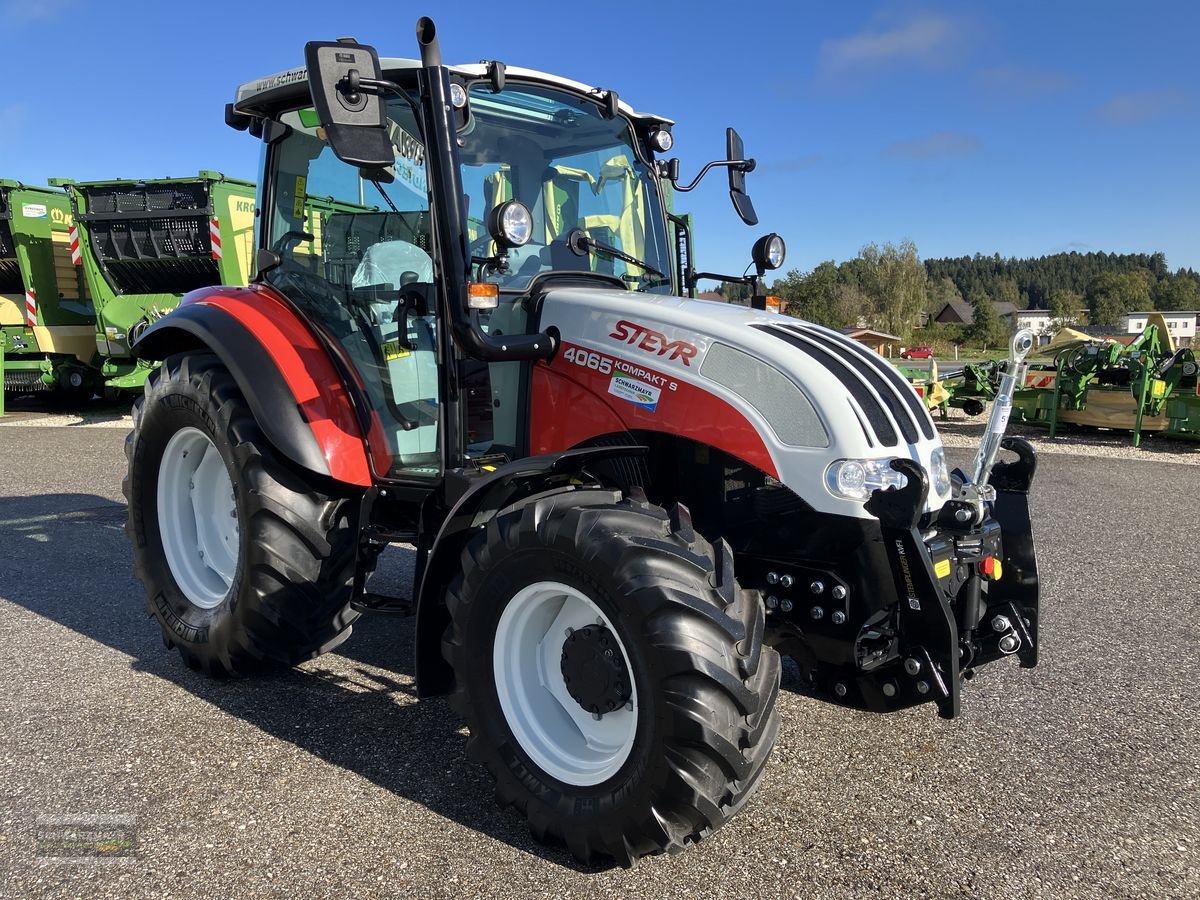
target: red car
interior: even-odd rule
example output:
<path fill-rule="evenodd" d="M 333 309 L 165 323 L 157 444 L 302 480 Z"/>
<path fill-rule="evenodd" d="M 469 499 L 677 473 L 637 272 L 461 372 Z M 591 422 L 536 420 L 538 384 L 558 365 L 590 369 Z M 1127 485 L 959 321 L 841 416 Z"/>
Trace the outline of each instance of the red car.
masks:
<path fill-rule="evenodd" d="M 926 345 L 919 346 L 908 348 L 900 353 L 901 359 L 930 359 L 934 354 L 933 348 Z"/>

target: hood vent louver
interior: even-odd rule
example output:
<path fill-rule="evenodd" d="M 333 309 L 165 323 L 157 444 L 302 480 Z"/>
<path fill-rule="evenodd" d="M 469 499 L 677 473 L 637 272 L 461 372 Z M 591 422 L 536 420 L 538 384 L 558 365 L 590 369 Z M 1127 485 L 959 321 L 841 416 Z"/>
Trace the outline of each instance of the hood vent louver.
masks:
<path fill-rule="evenodd" d="M 896 447 L 902 439 L 911 444 L 919 443 L 922 435 L 931 440 L 936 433 L 932 423 L 915 392 L 886 361 L 834 331 L 817 326 L 801 324 L 790 325 L 756 325 L 752 326 L 780 338 L 811 357 L 829 371 L 847 390 L 877 442 L 884 447 Z"/>

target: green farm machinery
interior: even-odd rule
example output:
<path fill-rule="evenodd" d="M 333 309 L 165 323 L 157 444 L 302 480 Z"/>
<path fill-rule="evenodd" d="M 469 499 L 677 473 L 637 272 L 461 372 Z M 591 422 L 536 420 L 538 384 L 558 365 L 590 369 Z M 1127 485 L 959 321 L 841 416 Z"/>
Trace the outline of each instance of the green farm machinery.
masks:
<path fill-rule="evenodd" d="M 94 317 L 85 286 L 72 263 L 71 208 L 67 195 L 61 190 L 28 186 L 14 180 L 0 180 L 0 355 L 4 392 L 12 394 L 52 391 L 80 394 L 96 385 Z"/>
<path fill-rule="evenodd" d="M 961 370 L 941 377 L 936 361 L 931 358 L 927 368 L 909 365 L 899 367 L 901 372 L 910 382 L 930 412 L 939 410 L 943 419 L 947 418 L 950 407 L 960 409 L 968 416 L 977 416 L 983 412 L 987 403 L 996 397 L 1002 366 L 996 362 L 965 364 Z"/>
<path fill-rule="evenodd" d="M 79 182 L 53 178 L 50 183 L 67 189 L 78 235 L 77 261 L 94 304 L 93 352 L 98 351 L 100 372 L 108 389 L 139 390 L 153 365 L 135 360 L 129 349 L 145 329 L 177 306 L 184 293 L 216 284 L 245 285 L 251 273 L 255 207 L 255 185 L 211 171 L 200 171 L 197 177 Z"/>
<path fill-rule="evenodd" d="M 1198 364 L 1192 348 L 1175 348 L 1161 315 L 1152 315 L 1147 326 L 1128 346 L 1112 339 L 1074 335 L 1055 346 L 1053 363 L 1030 366 L 1023 387 L 1015 391 L 1013 413 L 1016 421 L 1047 426 L 1053 438 L 1061 424 L 1132 432 L 1134 446 L 1139 446 L 1143 432 L 1159 433 L 1173 437 L 1200 438 L 1200 390 L 1197 379 Z"/>

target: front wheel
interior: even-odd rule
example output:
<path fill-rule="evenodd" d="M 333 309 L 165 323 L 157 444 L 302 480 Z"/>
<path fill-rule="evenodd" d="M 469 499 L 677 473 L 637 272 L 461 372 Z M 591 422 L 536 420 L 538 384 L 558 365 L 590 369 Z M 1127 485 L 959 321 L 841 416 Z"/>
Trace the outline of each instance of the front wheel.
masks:
<path fill-rule="evenodd" d="M 452 704 L 468 722 L 470 757 L 485 764 L 497 781 L 498 798 L 524 812 L 535 838 L 563 842 L 581 863 L 608 856 L 627 866 L 645 854 L 677 851 L 717 830 L 746 802 L 758 784 L 779 726 L 775 706 L 780 670 L 779 656 L 763 643 L 764 610 L 759 594 L 737 588 L 731 551 L 723 542 L 714 546 L 694 533 L 683 507 L 671 512 L 608 491 L 580 490 L 538 499 L 500 515 L 464 549 L 463 570 L 446 592 L 452 620 L 443 649 L 457 676 Z"/>
<path fill-rule="evenodd" d="M 158 620 L 167 647 L 177 647 L 187 664 L 213 675 L 246 674 L 293 665 L 332 648 L 347 637 L 357 614 L 349 608 L 357 555 L 359 493 L 318 486 L 283 464 L 266 442 L 235 381 L 217 357 L 207 352 L 172 355 L 149 378 L 133 409 L 134 427 L 125 444 L 129 471 L 122 487 L 129 504 L 127 532 L 134 544 L 135 572 L 145 589 L 148 613 Z"/>

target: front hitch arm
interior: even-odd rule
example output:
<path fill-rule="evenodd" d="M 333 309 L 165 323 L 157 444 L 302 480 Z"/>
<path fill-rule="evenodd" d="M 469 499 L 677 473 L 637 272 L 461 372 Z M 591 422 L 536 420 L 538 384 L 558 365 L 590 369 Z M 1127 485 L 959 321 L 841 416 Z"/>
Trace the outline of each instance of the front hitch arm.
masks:
<path fill-rule="evenodd" d="M 908 459 L 892 460 L 891 467 L 906 476 L 906 487 L 886 491 L 876 490 L 865 504 L 866 510 L 880 520 L 883 539 L 900 603 L 898 608 L 899 630 L 903 643 L 899 649 L 911 670 L 909 678 L 901 679 L 892 687 L 898 693 L 886 702 L 902 705 L 906 699 L 915 704 L 933 698 L 942 718 L 954 718 L 960 710 L 959 639 L 954 613 L 938 583 L 929 553 L 918 525 L 925 507 L 929 487 L 928 476 L 918 464 Z"/>

